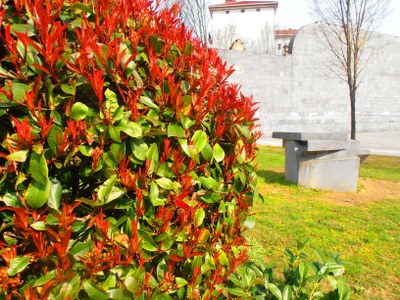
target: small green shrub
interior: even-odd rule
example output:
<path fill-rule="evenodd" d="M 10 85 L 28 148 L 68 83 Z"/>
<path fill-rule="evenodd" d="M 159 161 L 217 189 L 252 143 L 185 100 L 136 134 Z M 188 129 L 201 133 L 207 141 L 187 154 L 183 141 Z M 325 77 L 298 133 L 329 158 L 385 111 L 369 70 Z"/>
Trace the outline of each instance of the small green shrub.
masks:
<path fill-rule="evenodd" d="M 252 165 L 255 155 L 255 142 L 260 134 L 255 131 L 255 108 L 252 99 L 241 95 L 237 86 L 225 82 L 232 72 L 218 56 L 215 50 L 208 49 L 190 35 L 176 17 L 177 9 L 158 11 L 148 0 L 106 0 L 92 1 L 62 0 L 5 0 L 0 2 L 0 127 L 0 298 L 50 299 L 207 299 L 219 297 L 224 291 L 224 284 L 231 272 L 247 258 L 242 232 L 248 216 L 248 209 L 257 193 L 255 189 L 255 171 Z"/>
<path fill-rule="evenodd" d="M 304 247 L 309 243 L 309 240 L 297 242 L 296 250 L 286 249 L 285 254 L 288 260 L 288 267 L 285 269 L 283 279 L 274 277 L 274 266 L 267 265 L 261 260 L 254 262 L 250 261 L 243 264 L 238 267 L 235 273 L 231 274 L 229 278 L 230 282 L 227 287 L 227 291 L 233 297 L 237 297 L 247 299 L 276 299 L 280 300 L 323 299 L 350 299 L 350 286 L 344 282 L 341 275 L 344 273 L 344 267 L 337 254 L 327 257 L 314 249 L 314 255 L 317 260 L 312 259 L 311 255 L 304 251 Z"/>

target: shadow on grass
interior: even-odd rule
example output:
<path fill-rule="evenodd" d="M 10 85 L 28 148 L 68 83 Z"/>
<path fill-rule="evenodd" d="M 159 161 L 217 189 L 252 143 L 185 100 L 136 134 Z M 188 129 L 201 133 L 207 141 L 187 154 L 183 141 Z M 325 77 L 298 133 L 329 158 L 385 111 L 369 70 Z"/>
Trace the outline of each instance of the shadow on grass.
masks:
<path fill-rule="evenodd" d="M 260 170 L 256 172 L 258 177 L 263 179 L 266 183 L 274 183 L 286 186 L 295 186 L 295 184 L 290 181 L 285 179 L 284 173 L 271 171 L 269 170 Z"/>

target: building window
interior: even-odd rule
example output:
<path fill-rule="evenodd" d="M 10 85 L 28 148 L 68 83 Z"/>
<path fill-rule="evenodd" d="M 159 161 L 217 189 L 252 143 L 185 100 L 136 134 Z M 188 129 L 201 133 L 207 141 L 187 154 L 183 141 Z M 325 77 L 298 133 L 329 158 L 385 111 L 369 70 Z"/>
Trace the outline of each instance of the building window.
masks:
<path fill-rule="evenodd" d="M 241 9 L 241 13 L 245 13 L 245 12 L 244 8 L 242 11 Z"/>
<path fill-rule="evenodd" d="M 229 14 L 231 12 L 229 11 L 225 11 L 226 14 Z"/>
<path fill-rule="evenodd" d="M 276 46 L 278 46 L 278 50 L 281 50 L 281 44 L 280 43 Z"/>
<path fill-rule="evenodd" d="M 262 11 L 258 8 L 257 10 L 256 8 L 256 12 L 259 12 Z"/>

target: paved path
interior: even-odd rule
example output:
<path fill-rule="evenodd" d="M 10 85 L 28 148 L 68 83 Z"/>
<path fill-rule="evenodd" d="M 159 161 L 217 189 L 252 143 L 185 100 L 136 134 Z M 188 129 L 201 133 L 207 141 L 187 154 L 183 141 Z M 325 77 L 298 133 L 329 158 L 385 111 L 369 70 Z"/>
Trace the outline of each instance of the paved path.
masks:
<path fill-rule="evenodd" d="M 391 132 L 383 132 L 363 133 L 359 133 L 356 135 L 357 139 L 361 142 L 361 147 L 370 150 L 371 154 L 377 155 L 400 156 L 400 131 L 393 131 Z M 278 146 L 282 146 L 282 141 L 278 139 L 268 138 L 263 138 L 260 142 L 260 144 Z"/>
<path fill-rule="evenodd" d="M 391 132 L 384 132 L 364 133 L 360 133 L 356 135 L 357 138 L 360 142 L 362 147 L 370 150 L 372 154 L 379 155 L 400 156 L 400 131 L 393 131 Z"/>

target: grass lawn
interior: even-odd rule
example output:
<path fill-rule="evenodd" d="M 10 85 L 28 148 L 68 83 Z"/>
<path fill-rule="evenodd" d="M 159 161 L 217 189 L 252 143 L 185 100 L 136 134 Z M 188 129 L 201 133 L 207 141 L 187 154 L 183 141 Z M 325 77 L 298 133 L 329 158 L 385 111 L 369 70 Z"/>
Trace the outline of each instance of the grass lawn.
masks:
<path fill-rule="evenodd" d="M 247 233 L 252 257 L 262 257 L 267 261 L 277 263 L 277 273 L 282 273 L 286 260 L 283 251 L 285 247 L 294 248 L 297 239 L 311 237 L 311 247 L 318 249 L 327 254 L 334 252 L 340 253 L 346 267 L 345 279 L 354 288 L 353 299 L 400 299 L 400 157 L 390 157 L 370 156 L 361 167 L 358 193 L 340 193 L 299 187 L 285 180 L 284 175 L 284 153 L 282 148 L 270 147 L 260 147 L 258 158 L 258 186 L 265 199 L 265 203 L 256 202 L 253 209 L 257 222 L 256 226 Z"/>

